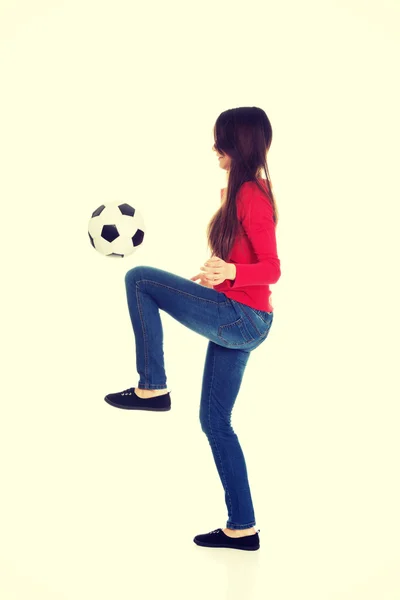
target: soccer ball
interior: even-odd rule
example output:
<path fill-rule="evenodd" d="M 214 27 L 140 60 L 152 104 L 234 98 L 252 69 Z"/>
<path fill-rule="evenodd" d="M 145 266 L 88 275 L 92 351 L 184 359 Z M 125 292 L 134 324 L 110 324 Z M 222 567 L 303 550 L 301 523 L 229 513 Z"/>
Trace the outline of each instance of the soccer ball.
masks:
<path fill-rule="evenodd" d="M 91 244 L 98 251 L 102 254 L 109 257 L 124 257 L 129 255 L 136 251 L 143 241 L 145 232 L 145 227 L 143 218 L 139 211 L 127 203 L 111 202 L 99 206 L 93 213 L 88 225 L 88 232 Z"/>

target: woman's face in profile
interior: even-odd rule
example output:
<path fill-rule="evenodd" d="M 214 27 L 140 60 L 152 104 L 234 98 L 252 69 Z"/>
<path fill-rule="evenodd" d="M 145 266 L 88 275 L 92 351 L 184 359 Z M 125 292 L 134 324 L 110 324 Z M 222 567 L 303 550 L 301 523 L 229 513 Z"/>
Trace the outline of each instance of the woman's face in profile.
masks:
<path fill-rule="evenodd" d="M 229 171 L 231 162 L 231 157 L 230 157 L 226 154 L 221 154 L 216 150 L 215 145 L 211 148 L 216 153 L 220 168 L 224 169 L 228 171 Z"/>

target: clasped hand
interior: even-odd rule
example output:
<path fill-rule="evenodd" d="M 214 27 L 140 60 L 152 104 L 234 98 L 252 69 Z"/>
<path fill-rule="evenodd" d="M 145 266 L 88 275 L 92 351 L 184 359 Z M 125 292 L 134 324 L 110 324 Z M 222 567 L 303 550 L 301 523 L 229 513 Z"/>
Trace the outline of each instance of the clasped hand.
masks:
<path fill-rule="evenodd" d="M 197 281 L 199 278 L 201 284 L 207 287 L 212 287 L 220 284 L 227 279 L 232 279 L 234 264 L 226 262 L 219 257 L 213 256 L 212 258 L 208 259 L 204 265 L 200 268 L 203 272 L 191 278 L 192 281 Z"/>

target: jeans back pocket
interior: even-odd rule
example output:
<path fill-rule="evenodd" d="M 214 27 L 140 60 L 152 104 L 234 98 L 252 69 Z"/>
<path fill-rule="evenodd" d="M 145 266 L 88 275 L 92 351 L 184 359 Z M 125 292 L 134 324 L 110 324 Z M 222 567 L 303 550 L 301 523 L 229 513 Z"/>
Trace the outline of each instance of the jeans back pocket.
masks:
<path fill-rule="evenodd" d="M 250 307 L 252 311 L 262 319 L 265 323 L 269 323 L 273 318 L 273 312 L 264 311 Z"/>

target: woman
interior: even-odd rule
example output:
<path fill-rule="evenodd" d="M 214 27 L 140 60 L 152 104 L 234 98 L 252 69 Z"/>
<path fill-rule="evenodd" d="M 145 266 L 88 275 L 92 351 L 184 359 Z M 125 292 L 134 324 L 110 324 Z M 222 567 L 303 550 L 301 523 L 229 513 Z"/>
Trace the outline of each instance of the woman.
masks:
<path fill-rule="evenodd" d="M 259 536 L 255 529 L 255 518 L 243 452 L 230 422 L 232 410 L 240 388 L 243 374 L 251 352 L 267 338 L 273 319 L 269 285 L 277 282 L 280 277 L 280 261 L 277 255 L 275 231 L 278 215 L 269 177 L 266 156 L 272 141 L 271 123 L 264 111 L 254 106 L 226 110 L 218 118 L 214 127 L 214 146 L 221 168 L 227 171 L 228 187 L 221 191 L 221 205 L 209 223 L 207 233 L 211 256 L 191 280 L 154 267 L 139 266 L 127 271 L 125 278 L 128 306 L 136 342 L 136 359 L 139 376 L 138 387 L 107 395 L 104 400 L 117 408 L 165 411 L 171 408 L 170 394 L 167 388 L 163 349 L 163 331 L 159 311 L 163 310 L 182 324 L 209 340 L 203 377 L 200 408 L 201 427 L 208 439 L 225 493 L 228 517 L 225 529 L 217 529 L 193 538 L 197 545 L 255 550 L 259 549 Z M 266 180 L 260 177 L 263 168 L 267 176 Z"/>

